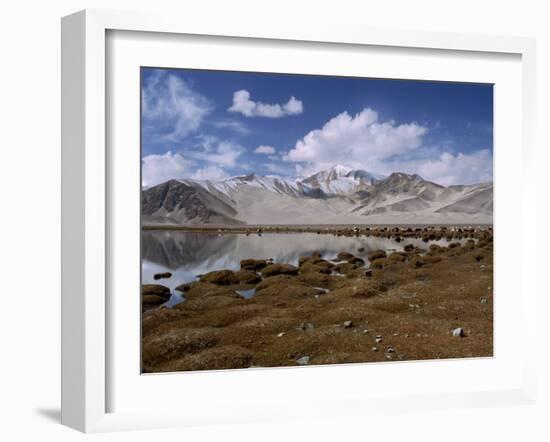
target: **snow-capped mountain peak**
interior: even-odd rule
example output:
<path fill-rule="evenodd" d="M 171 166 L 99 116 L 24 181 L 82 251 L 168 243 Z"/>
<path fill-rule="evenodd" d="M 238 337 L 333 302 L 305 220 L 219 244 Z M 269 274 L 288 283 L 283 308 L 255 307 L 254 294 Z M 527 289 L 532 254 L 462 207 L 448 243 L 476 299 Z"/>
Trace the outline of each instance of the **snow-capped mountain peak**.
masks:
<path fill-rule="evenodd" d="M 302 182 L 316 189 L 320 189 L 327 194 L 336 194 L 340 195 L 353 193 L 363 189 L 368 186 L 373 185 L 378 179 L 374 174 L 360 169 L 354 169 L 340 165 L 335 165 L 328 169 L 318 172 L 303 180 Z"/>

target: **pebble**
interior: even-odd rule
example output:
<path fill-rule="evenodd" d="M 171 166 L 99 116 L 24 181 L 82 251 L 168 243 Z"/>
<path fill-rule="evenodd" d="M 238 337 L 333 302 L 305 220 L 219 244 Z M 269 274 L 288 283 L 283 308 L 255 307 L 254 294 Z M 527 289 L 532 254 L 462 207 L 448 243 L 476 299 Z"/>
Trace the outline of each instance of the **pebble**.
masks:
<path fill-rule="evenodd" d="M 370 332 L 368 331 L 370 330 L 367 329 L 363 330 L 363 332 L 364 334 L 368 334 Z"/>
<path fill-rule="evenodd" d="M 345 328 L 351 328 L 353 325 L 352 321 L 348 321 L 350 320 L 346 321 L 343 324 Z"/>
<path fill-rule="evenodd" d="M 375 342 L 377 343 L 381 343 L 382 342 L 382 338 L 377 338 L 379 337 L 375 338 Z"/>
<path fill-rule="evenodd" d="M 372 347 L 372 351 L 375 352 L 379 351 L 378 350 L 378 348 L 376 347 Z"/>
<path fill-rule="evenodd" d="M 284 332 L 282 332 L 280 333 L 276 336 L 281 337 L 285 336 L 286 333 Z"/>
<path fill-rule="evenodd" d="M 313 324 L 311 323 L 301 323 L 299 327 L 299 329 L 304 330 L 311 330 L 315 328 Z"/>
<path fill-rule="evenodd" d="M 394 353 L 395 351 L 393 347 L 388 347 L 386 351 L 388 353 Z"/>
<path fill-rule="evenodd" d="M 481 301 L 479 301 L 483 304 L 487 304 L 488 301 L 487 298 L 481 298 Z"/>
<path fill-rule="evenodd" d="M 386 359 L 390 360 L 391 358 L 392 360 L 392 355 L 390 354 L 386 354 Z"/>
<path fill-rule="evenodd" d="M 303 356 L 296 361 L 298 365 L 308 365 L 310 358 L 309 356 Z"/>
<path fill-rule="evenodd" d="M 463 337 L 465 336 L 464 331 L 462 328 L 457 328 L 453 330 L 452 335 L 455 337 Z"/>

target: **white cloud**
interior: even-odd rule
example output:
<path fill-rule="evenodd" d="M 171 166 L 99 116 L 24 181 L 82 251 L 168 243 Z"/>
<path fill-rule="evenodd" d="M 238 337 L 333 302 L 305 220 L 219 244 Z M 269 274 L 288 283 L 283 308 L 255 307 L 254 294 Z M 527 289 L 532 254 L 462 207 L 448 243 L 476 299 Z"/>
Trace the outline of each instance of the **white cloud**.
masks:
<path fill-rule="evenodd" d="M 212 109 L 210 102 L 203 96 L 192 89 L 188 83 L 178 76 L 158 70 L 144 83 L 142 90 L 142 118 L 144 135 L 151 141 L 163 140 L 174 141 L 179 141 L 199 128 L 204 118 Z"/>
<path fill-rule="evenodd" d="M 283 160 L 296 162 L 295 170 L 297 176 L 306 176 L 337 164 L 343 164 L 350 167 L 364 169 L 373 173 L 386 175 L 396 172 L 414 173 L 442 185 L 459 184 L 468 184 L 492 181 L 493 159 L 490 150 L 480 150 L 470 153 L 451 153 L 443 149 L 448 145 L 427 147 L 423 145 L 423 138 L 429 129 L 416 123 L 402 124 L 398 125 L 393 121 L 380 121 L 377 112 L 366 107 L 362 112 L 352 116 L 345 112 L 329 120 L 322 128 L 311 131 L 296 143 L 295 147 L 283 156 Z"/>
<path fill-rule="evenodd" d="M 202 137 L 203 141 L 203 144 L 195 149 L 189 149 L 186 153 L 187 156 L 194 159 L 208 162 L 227 167 L 234 167 L 238 158 L 244 153 L 244 149 L 240 145 L 227 141 L 218 141 L 217 138 L 211 136 Z"/>
<path fill-rule="evenodd" d="M 240 113 L 248 117 L 257 117 L 278 118 L 291 115 L 297 115 L 303 113 L 303 106 L 302 102 L 293 96 L 284 105 L 276 104 L 268 104 L 260 102 L 256 102 L 250 99 L 250 93 L 246 90 L 240 90 L 233 93 L 233 105 L 227 110 L 230 112 L 235 112 Z"/>
<path fill-rule="evenodd" d="M 193 164 L 193 162 L 185 158 L 181 155 L 177 153 L 174 154 L 170 151 L 163 154 L 154 154 L 146 156 L 142 158 L 142 186 L 149 186 L 161 183 L 171 179 L 183 178 L 188 173 Z"/>
<path fill-rule="evenodd" d="M 448 152 L 444 152 L 435 157 L 401 161 L 397 160 L 379 164 L 379 170 L 387 174 L 396 171 L 418 174 L 424 178 L 446 186 L 453 184 L 472 184 L 493 181 L 493 158 L 491 152 L 485 148 L 468 154 L 462 153 L 453 154 Z"/>
<path fill-rule="evenodd" d="M 211 122 L 212 126 L 223 129 L 228 129 L 240 134 L 246 134 L 250 133 L 250 129 L 246 125 L 240 121 L 232 119 L 222 119 Z"/>
<path fill-rule="evenodd" d="M 195 171 L 195 173 L 191 177 L 192 179 L 201 180 L 209 180 L 216 181 L 225 179 L 229 177 L 229 176 L 224 170 L 219 167 L 215 166 L 206 166 Z"/>
<path fill-rule="evenodd" d="M 284 158 L 290 161 L 309 163 L 309 167 L 322 168 L 340 163 L 368 169 L 371 163 L 409 152 L 421 146 L 423 137 L 428 129 L 415 123 L 397 125 L 392 121 L 381 122 L 378 117 L 378 113 L 368 107 L 354 116 L 344 112 L 328 121 L 321 129 L 312 130 L 295 145 Z"/>
<path fill-rule="evenodd" d="M 271 155 L 276 153 L 276 149 L 274 147 L 265 145 L 259 145 L 254 151 L 254 153 L 258 154 L 262 154 Z"/>
<path fill-rule="evenodd" d="M 266 163 L 265 166 L 267 170 L 273 173 L 281 175 L 285 175 L 288 173 L 288 169 L 274 163 Z"/>

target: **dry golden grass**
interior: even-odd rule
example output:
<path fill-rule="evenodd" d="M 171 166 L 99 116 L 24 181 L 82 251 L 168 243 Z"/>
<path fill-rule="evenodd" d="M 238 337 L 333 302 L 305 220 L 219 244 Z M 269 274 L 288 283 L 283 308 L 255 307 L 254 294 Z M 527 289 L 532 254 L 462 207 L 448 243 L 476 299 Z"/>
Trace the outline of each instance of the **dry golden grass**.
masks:
<path fill-rule="evenodd" d="M 382 266 L 374 269 L 371 277 L 364 276 L 364 270 L 349 277 L 324 274 L 307 260 L 301 262 L 309 267 L 298 275 L 277 275 L 266 278 L 257 285 L 258 291 L 254 297 L 248 300 L 240 298 L 231 286 L 218 286 L 208 283 L 194 283 L 186 295 L 188 300 L 172 309 L 161 308 L 145 313 L 143 319 L 143 369 L 147 372 L 241 368 L 253 366 L 295 366 L 299 357 L 308 356 L 310 365 L 321 364 L 493 356 L 493 268 L 492 237 L 486 236 L 476 245 L 431 248 L 429 254 L 417 255 L 417 249 L 385 258 Z M 452 330 L 458 327 L 464 328 L 465 338 L 453 337 Z M 330 288 L 324 294 L 318 287 Z M 345 321 L 353 321 L 351 326 L 344 326 Z"/>

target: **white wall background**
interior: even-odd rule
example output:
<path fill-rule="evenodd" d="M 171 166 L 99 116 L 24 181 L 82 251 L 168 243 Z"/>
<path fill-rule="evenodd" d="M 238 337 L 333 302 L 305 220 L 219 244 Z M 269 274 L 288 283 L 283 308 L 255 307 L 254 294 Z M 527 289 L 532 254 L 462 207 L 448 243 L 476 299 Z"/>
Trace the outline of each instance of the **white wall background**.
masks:
<path fill-rule="evenodd" d="M 93 440 L 182 440 L 311 440 L 457 440 L 549 440 L 550 390 L 549 332 L 546 320 L 550 305 L 542 288 L 542 276 L 549 262 L 544 252 L 550 243 L 544 236 L 544 225 L 550 225 L 548 211 L 543 201 L 548 199 L 548 172 L 550 140 L 547 129 L 550 119 L 550 33 L 548 3 L 543 1 L 528 0 L 509 2 L 470 0 L 448 2 L 433 0 L 394 0 L 390 1 L 342 0 L 335 2 L 295 0 L 260 1 L 234 0 L 171 1 L 167 0 L 58 0 L 48 1 L 19 0 L 4 3 L 0 10 L 0 187 L 1 191 L 0 242 L 1 277 L 0 350 L 0 439 L 8 441 L 44 439 L 66 441 L 81 440 L 87 437 L 59 425 L 60 285 L 60 17 L 84 8 L 105 8 L 127 10 L 166 10 L 175 14 L 220 15 L 231 21 L 234 16 L 250 20 L 291 21 L 299 25 L 312 21 L 381 27 L 534 36 L 538 45 L 538 150 L 539 232 L 532 235 L 540 242 L 538 256 L 533 258 L 539 269 L 541 294 L 538 351 L 532 356 L 540 361 L 540 400 L 537 406 L 371 416 L 360 422 L 342 419 L 331 421 L 256 425 L 95 435 Z"/>

